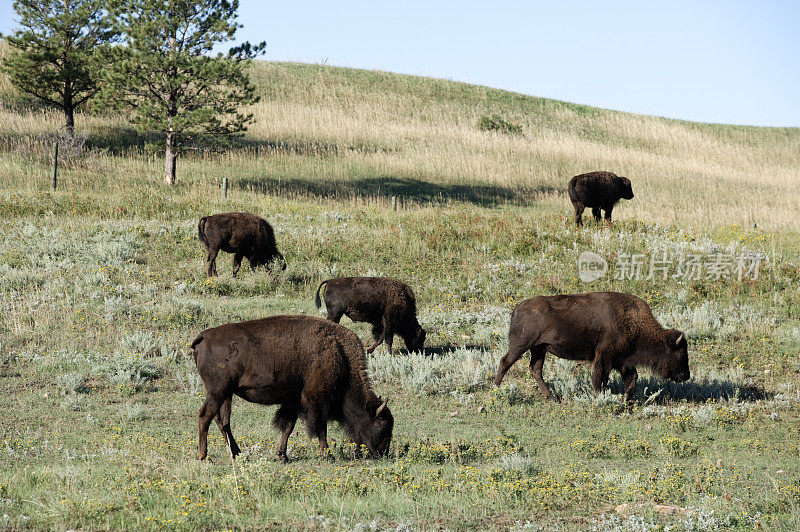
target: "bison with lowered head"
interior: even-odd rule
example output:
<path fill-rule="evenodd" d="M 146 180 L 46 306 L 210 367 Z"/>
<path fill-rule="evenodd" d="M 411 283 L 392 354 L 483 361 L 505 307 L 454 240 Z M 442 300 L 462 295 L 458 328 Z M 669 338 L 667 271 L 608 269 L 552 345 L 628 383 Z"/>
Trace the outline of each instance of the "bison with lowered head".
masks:
<path fill-rule="evenodd" d="M 207 249 L 206 264 L 207 275 L 210 277 L 218 275 L 215 262 L 219 250 L 234 254 L 233 269 L 234 277 L 238 273 L 243 257 L 248 259 L 252 269 L 264 265 L 268 265 L 274 260 L 279 258 L 282 262 L 282 269 L 286 270 L 286 262 L 283 256 L 278 250 L 273 229 L 267 221 L 256 215 L 248 213 L 224 213 L 200 218 L 198 225 L 198 236 Z"/>
<path fill-rule="evenodd" d="M 341 423 L 346 433 L 359 447 L 363 443 L 373 456 L 387 455 L 392 436 L 393 418 L 386 401 L 377 396 L 371 388 L 363 345 L 356 334 L 344 327 L 316 317 L 280 315 L 262 319 L 224 325 L 203 331 L 192 341 L 196 366 L 206 388 L 206 399 L 199 412 L 199 435 L 198 458 L 202 460 L 207 456 L 207 433 L 211 420 L 215 419 L 224 436 L 233 459 L 240 451 L 231 432 L 230 424 L 232 396 L 236 395 L 248 401 L 267 405 L 279 404 L 273 423 L 282 433 L 277 455 L 287 462 L 287 442 L 299 416 L 305 418 L 309 434 L 318 438 L 322 453 L 327 454 L 327 422 L 332 419 Z"/>
<path fill-rule="evenodd" d="M 621 199 L 630 199 L 634 197 L 630 180 L 626 177 L 618 176 L 611 172 L 597 171 L 574 176 L 570 181 L 568 187 L 568 194 L 575 210 L 575 221 L 578 226 L 582 226 L 582 214 L 586 207 L 592 208 L 592 213 L 596 221 L 600 221 L 601 209 L 605 211 L 605 220 L 610 226 L 613 207 Z"/>
<path fill-rule="evenodd" d="M 406 284 L 394 279 L 378 277 L 344 277 L 324 281 L 318 286 L 315 301 L 318 310 L 321 306 L 320 291 L 325 284 L 324 296 L 328 320 L 338 323 L 344 314 L 354 321 L 371 323 L 374 343 L 367 349 L 367 353 L 372 353 L 376 347 L 385 341 L 389 354 L 391 354 L 394 335 L 399 333 L 409 351 L 417 351 L 422 349 L 426 338 L 426 332 L 417 321 L 415 296 L 411 288 Z"/>
<path fill-rule="evenodd" d="M 541 391 L 547 399 L 554 399 L 541 376 L 546 352 L 570 360 L 592 361 L 592 383 L 595 390 L 601 392 L 607 385 L 611 369 L 619 371 L 623 379 L 625 401 L 634 397 L 638 366 L 649 367 L 660 377 L 680 382 L 690 379 L 687 341 L 683 333 L 674 329 L 664 329 L 656 320 L 646 302 L 632 295 L 613 292 L 596 292 L 576 295 L 539 296 L 524 301 L 515 308 L 512 314 L 509 334 L 509 350 L 500 362 L 494 382 L 498 386 L 508 370 L 528 349 L 531 353 L 530 369 Z"/>

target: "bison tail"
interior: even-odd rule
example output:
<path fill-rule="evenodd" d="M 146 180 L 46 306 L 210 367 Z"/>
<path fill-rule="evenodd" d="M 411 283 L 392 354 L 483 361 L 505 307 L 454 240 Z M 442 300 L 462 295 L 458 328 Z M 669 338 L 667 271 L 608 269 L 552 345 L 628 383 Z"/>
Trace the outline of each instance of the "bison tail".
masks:
<path fill-rule="evenodd" d="M 205 235 L 205 225 L 208 217 L 202 217 L 198 224 L 198 236 L 200 241 L 207 245 L 208 245 L 208 241 Z"/>
<path fill-rule="evenodd" d="M 326 280 L 321 282 L 317 289 L 316 294 L 315 300 L 316 308 L 319 309 L 321 308 L 321 303 L 320 292 L 323 285 L 327 284 L 329 280 Z"/>
<path fill-rule="evenodd" d="M 575 181 L 574 179 L 569 182 L 568 189 L 568 195 L 570 199 L 570 200 L 574 202 L 579 200 L 578 199 L 577 194 L 575 190 Z"/>
<path fill-rule="evenodd" d="M 203 331 L 191 342 L 190 346 L 193 350 L 194 351 L 193 355 L 194 355 L 195 362 L 196 364 L 197 356 L 197 351 L 196 349 L 199 344 L 204 340 L 205 331 Z"/>

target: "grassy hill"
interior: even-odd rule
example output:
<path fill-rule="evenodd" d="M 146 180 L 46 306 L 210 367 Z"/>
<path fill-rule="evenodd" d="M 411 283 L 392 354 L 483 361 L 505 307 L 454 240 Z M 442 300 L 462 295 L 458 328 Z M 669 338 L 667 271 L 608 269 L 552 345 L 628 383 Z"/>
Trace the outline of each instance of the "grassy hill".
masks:
<path fill-rule="evenodd" d="M 48 190 L 50 141 L 62 122 L 59 113 L 37 106 L 0 81 L 0 411 L 0 528 L 333 528 L 369 530 L 449 528 L 647 530 L 671 525 L 680 530 L 769 528 L 795 530 L 800 526 L 800 246 L 795 211 L 800 202 L 800 130 L 701 124 L 608 111 L 442 80 L 313 65 L 258 62 L 252 68 L 263 98 L 253 109 L 258 122 L 228 150 L 195 147 L 178 160 L 178 186 L 164 188 L 159 139 L 137 134 L 122 118 L 81 114 L 75 120 L 86 147 L 64 154 L 57 191 Z M 196 462 L 196 415 L 205 395 L 186 345 L 200 330 L 227 322 L 280 313 L 316 313 L 312 296 L 320 280 L 339 275 L 388 275 L 406 280 L 418 294 L 420 323 L 429 331 L 425 353 L 375 353 L 369 364 L 375 389 L 390 398 L 396 423 L 390 459 L 358 461 L 338 428 L 331 425 L 334 464 L 320 459 L 300 422 L 288 446 L 294 463 L 283 465 L 274 455 L 278 434 L 268 425 L 275 409 L 234 400 L 232 428 L 245 454 L 232 465 L 217 429 L 210 436 L 210 463 Z M 670 384 L 642 370 L 635 404 L 622 404 L 618 376 L 612 380 L 612 393 L 592 394 L 588 368 L 547 356 L 544 377 L 562 403 L 543 403 L 523 357 L 496 390 L 489 382 L 505 349 L 510 309 L 529 296 L 591 290 L 623 290 L 646 299 L 663 325 L 684 330 L 690 342 L 691 382 Z M 257 212 L 272 222 L 289 267 L 283 272 L 248 271 L 231 277 L 229 255 L 218 258 L 220 278 L 206 279 L 195 225 L 201 215 L 234 210 Z M 565 184 L 574 174 L 603 168 L 631 178 L 636 198 L 618 205 L 612 229 L 588 220 L 584 229 L 575 229 Z M 680 277 L 677 262 L 690 254 L 707 266 L 720 257 L 759 259 L 758 275 Z M 617 276 L 621 256 L 641 256 L 645 274 L 652 260 L 671 259 L 670 276 Z M 589 284 L 579 279 L 576 261 L 582 251 L 594 251 L 609 262 L 609 274 Z M 480 116 L 495 114 L 522 127 L 518 135 L 478 130 Z M 221 198 L 219 184 L 224 177 L 232 183 L 228 199 Z M 342 320 L 368 341 L 369 327 Z"/>
<path fill-rule="evenodd" d="M 236 150 L 221 155 L 188 155 L 180 161 L 179 176 L 185 187 L 204 189 L 226 175 L 240 188 L 309 196 L 358 196 L 384 202 L 387 195 L 398 194 L 407 200 L 455 200 L 483 204 L 513 202 L 567 212 L 563 191 L 571 175 L 604 168 L 631 177 L 639 200 L 622 207 L 626 217 L 654 222 L 698 227 L 733 224 L 771 228 L 797 228 L 792 216 L 800 199 L 797 184 L 800 131 L 796 128 L 761 128 L 698 124 L 598 109 L 453 82 L 386 73 L 311 65 L 257 62 L 253 73 L 262 92 L 262 102 L 253 108 L 257 121 Z M 158 186 L 160 158 L 148 156 L 158 145 L 135 134 L 120 118 L 79 116 L 77 128 L 88 135 L 90 144 L 110 153 L 91 158 L 99 170 L 88 177 L 84 172 L 65 172 L 65 185 L 71 190 L 108 190 L 108 186 L 129 188 L 130 181 Z M 60 114 L 21 110 L 7 105 L 0 128 L 4 151 L 21 155 L 7 160 L 0 177 L 3 185 L 34 190 L 46 184 L 28 163 L 31 156 L 46 157 L 45 147 L 36 141 L 61 126 Z M 496 114 L 523 127 L 521 136 L 482 132 L 475 126 L 480 116 Z M 3 101 L 15 101 L 4 84 Z"/>

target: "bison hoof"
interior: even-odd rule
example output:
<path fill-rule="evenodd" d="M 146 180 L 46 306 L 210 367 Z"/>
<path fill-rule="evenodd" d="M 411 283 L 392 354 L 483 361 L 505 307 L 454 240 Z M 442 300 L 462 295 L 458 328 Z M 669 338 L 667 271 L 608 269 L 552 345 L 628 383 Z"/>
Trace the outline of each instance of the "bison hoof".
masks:
<path fill-rule="evenodd" d="M 278 452 L 277 457 L 278 455 L 278 459 L 285 463 L 289 463 L 292 461 L 291 460 L 285 452 Z"/>

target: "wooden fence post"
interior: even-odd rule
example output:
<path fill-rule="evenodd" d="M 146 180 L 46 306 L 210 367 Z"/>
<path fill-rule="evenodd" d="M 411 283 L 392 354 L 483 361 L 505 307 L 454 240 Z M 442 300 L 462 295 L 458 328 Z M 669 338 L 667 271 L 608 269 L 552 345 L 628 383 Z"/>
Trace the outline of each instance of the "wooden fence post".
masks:
<path fill-rule="evenodd" d="M 52 171 L 52 189 L 55 191 L 57 188 L 57 176 L 58 154 L 58 141 L 54 141 L 53 146 Z"/>
<path fill-rule="evenodd" d="M 391 196 L 391 207 L 393 211 L 397 211 L 398 208 L 397 203 L 397 197 L 395 196 Z"/>
<path fill-rule="evenodd" d="M 222 185 L 222 198 L 225 199 L 227 198 L 228 188 L 228 178 L 223 178 Z"/>

